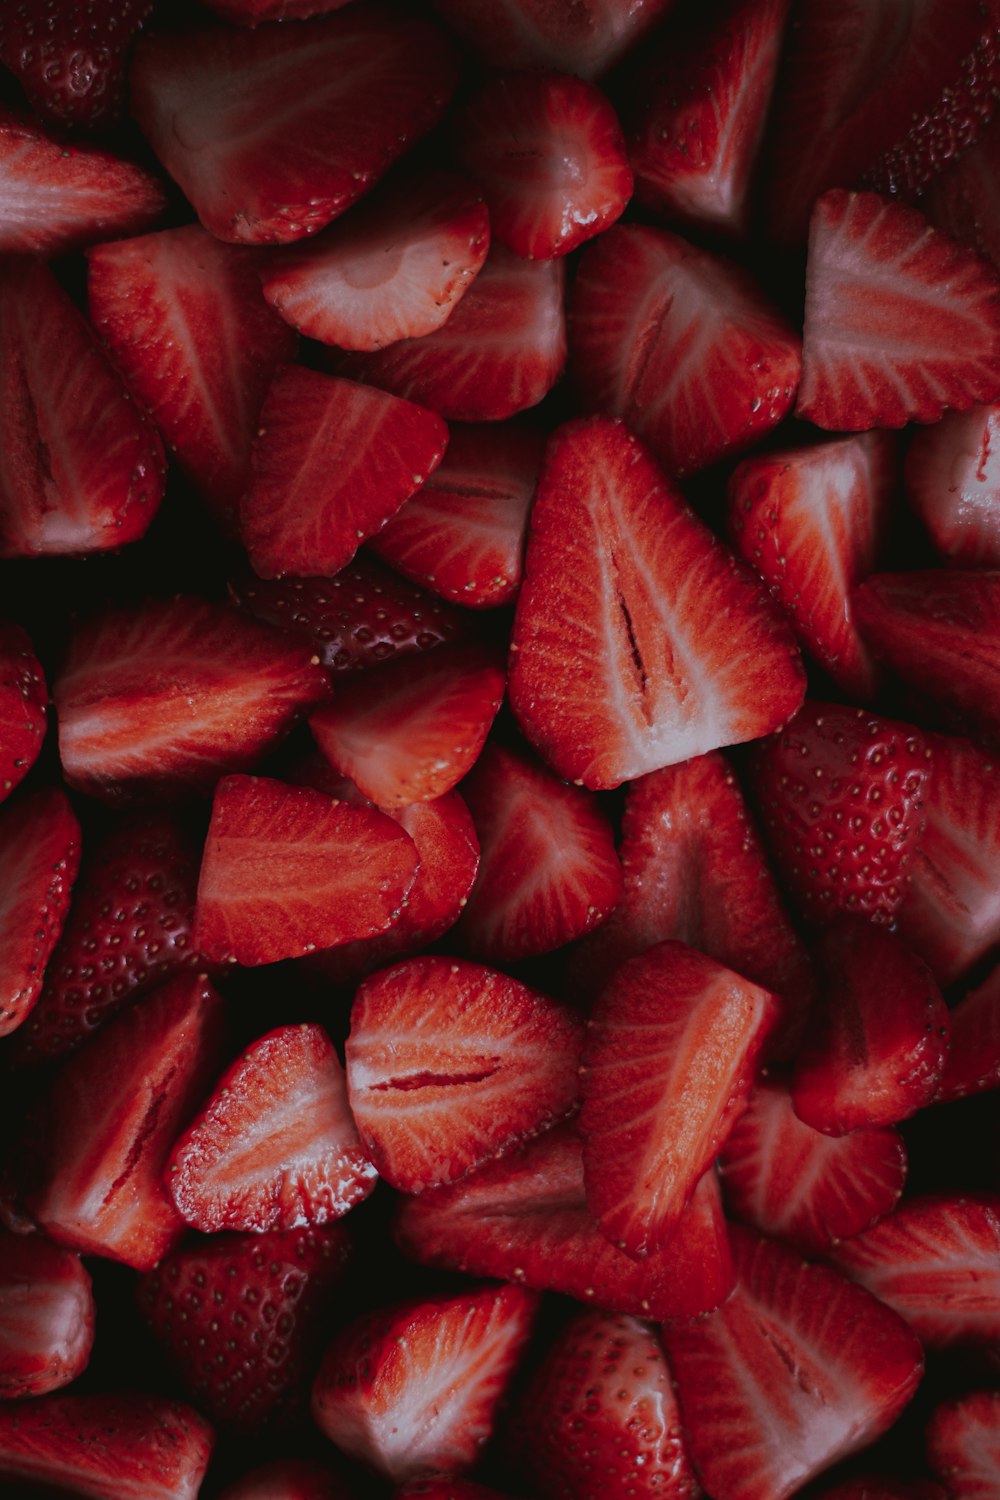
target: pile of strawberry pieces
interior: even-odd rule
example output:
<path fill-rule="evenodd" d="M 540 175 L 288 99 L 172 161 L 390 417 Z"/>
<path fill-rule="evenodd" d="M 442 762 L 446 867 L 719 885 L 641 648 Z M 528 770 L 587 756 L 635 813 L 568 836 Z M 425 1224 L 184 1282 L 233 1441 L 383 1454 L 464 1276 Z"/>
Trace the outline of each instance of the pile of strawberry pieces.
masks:
<path fill-rule="evenodd" d="M 0 1166 L 0 1489 L 148 1500 L 695 1500 L 985 1500 L 1000 1493 L 1000 761 L 1000 6 L 996 0 L 427 0 L 11 1 L 0 14 L 0 1058 L 5 1134 Z"/>

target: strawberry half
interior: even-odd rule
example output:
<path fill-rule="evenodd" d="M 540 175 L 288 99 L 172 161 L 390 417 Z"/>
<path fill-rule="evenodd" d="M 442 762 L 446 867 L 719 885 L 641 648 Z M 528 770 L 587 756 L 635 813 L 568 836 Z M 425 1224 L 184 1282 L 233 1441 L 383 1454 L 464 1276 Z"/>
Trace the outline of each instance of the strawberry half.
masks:
<path fill-rule="evenodd" d="M 17 0 L 0 17 L 0 60 L 16 75 L 34 109 L 46 119 L 60 125 L 89 130 L 107 125 L 120 115 L 124 99 L 127 61 L 133 42 L 153 7 L 154 0 L 87 0 L 82 7 L 74 0 Z"/>
<path fill-rule="evenodd" d="M 90 1276 L 78 1256 L 38 1235 L 28 1236 L 3 1233 L 0 1237 L 0 1396 L 5 1400 L 46 1394 L 73 1382 L 87 1366 L 94 1338 L 95 1306 Z"/>
<path fill-rule="evenodd" d="M 342 1330 L 327 1349 L 313 1387 L 312 1414 L 319 1428 L 338 1448 L 397 1484 L 423 1473 L 461 1471 L 473 1467 L 495 1427 L 498 1407 L 531 1334 L 538 1298 L 518 1287 L 473 1288 L 456 1296 L 410 1302 L 370 1313 Z"/>
<path fill-rule="evenodd" d="M 963 1500 L 993 1500 L 1000 1482 L 1000 1391 L 976 1391 L 940 1404 L 931 1415 L 926 1429 L 927 1455 L 931 1468 L 947 1487 L 949 1495 L 960 1495 Z"/>
<path fill-rule="evenodd" d="M 946 1102 L 1000 1087 L 1000 968 L 995 968 L 979 986 L 964 997 L 950 1013 L 951 1038 L 949 1052 L 940 1081 L 936 1102 Z"/>
<path fill-rule="evenodd" d="M 46 730 L 49 696 L 44 674 L 27 633 L 15 623 L 0 622 L 0 801 L 4 800 L 28 773 L 40 753 Z"/>
<path fill-rule="evenodd" d="M 307 1459 L 281 1460 L 256 1468 L 220 1492 L 219 1500 L 353 1500 L 354 1491 L 348 1488 L 347 1482 L 327 1466 Z"/>
<path fill-rule="evenodd" d="M 582 1028 L 571 1011 L 505 974 L 465 961 L 427 954 L 373 975 L 362 984 L 352 1005 L 350 1034 L 345 1049 L 350 1106 L 362 1140 L 382 1176 L 400 1191 L 413 1193 L 454 1180 L 536 1134 L 575 1109 Z"/>
<path fill-rule="evenodd" d="M 492 67 L 515 68 L 550 67 L 589 78 L 603 74 L 670 9 L 675 0 L 584 0 L 570 8 L 543 0 L 435 0 L 436 8 L 459 34 L 467 38 Z"/>
<path fill-rule="evenodd" d="M 80 859 L 80 827 L 65 795 L 60 789 L 46 788 L 26 793 L 0 811 L 0 1036 L 7 1036 L 24 1022 L 41 992 L 46 969 L 64 924 Z"/>
<path fill-rule="evenodd" d="M 533 509 L 522 584 L 511 638 L 510 702 L 525 734 L 559 775 L 599 790 L 715 748 L 760 736 L 784 723 L 801 702 L 804 674 L 788 626 L 756 577 L 730 554 L 694 514 L 622 421 L 596 416 L 567 423 L 550 440 Z"/>
<path fill-rule="evenodd" d="M 966 412 L 949 412 L 938 422 L 913 434 L 907 452 L 904 473 L 907 497 L 943 559 L 961 567 L 1000 568 L 1000 404 L 977 405 Z"/>

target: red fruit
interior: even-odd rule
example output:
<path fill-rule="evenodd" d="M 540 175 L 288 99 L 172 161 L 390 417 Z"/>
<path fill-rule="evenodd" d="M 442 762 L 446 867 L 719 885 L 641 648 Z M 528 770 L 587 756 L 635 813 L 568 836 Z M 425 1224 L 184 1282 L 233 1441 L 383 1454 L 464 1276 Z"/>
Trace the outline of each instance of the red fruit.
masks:
<path fill-rule="evenodd" d="M 329 13 L 340 8 L 348 0 L 206 0 L 209 8 L 224 19 L 239 25 L 255 26 L 265 21 L 305 18 Z"/>
<path fill-rule="evenodd" d="M 727 744 L 755 738 L 784 723 L 801 702 L 804 673 L 787 624 L 746 565 L 736 560 L 687 506 L 644 449 L 619 420 L 597 417 L 567 423 L 550 440 L 533 510 L 522 585 L 511 638 L 510 701 L 526 735 L 559 775 L 599 790 Z"/>
<path fill-rule="evenodd" d="M 872 1296 L 825 1265 L 805 1263 L 796 1252 L 740 1229 L 732 1230 L 738 1273 L 737 1289 L 721 1307 L 698 1322 L 675 1322 L 664 1327 L 664 1339 L 695 1467 L 707 1492 L 731 1500 L 783 1500 L 838 1460 L 863 1448 L 890 1427 L 913 1394 L 924 1370 L 920 1344 L 903 1320 Z"/>
<path fill-rule="evenodd" d="M 976 143 L 965 150 L 931 183 L 922 202 L 926 212 L 944 230 L 985 256 L 996 266 L 1000 266 L 1000 198 L 997 193 L 997 164 L 1000 147 L 1000 121 L 995 117 Z"/>
<path fill-rule="evenodd" d="M 892 1129 L 857 1129 L 843 1136 L 826 1136 L 797 1118 L 786 1082 L 779 1079 L 760 1079 L 722 1149 L 720 1160 L 725 1202 L 732 1216 L 809 1254 L 818 1254 L 861 1232 L 893 1210 L 906 1183 L 907 1157 L 902 1137 Z"/>
<path fill-rule="evenodd" d="M 0 622 L 0 801 L 4 800 L 29 771 L 40 753 L 46 730 L 46 712 L 49 696 L 44 675 L 28 634 L 15 623 Z"/>
<path fill-rule="evenodd" d="M 0 1234 L 0 1395 L 4 1400 L 46 1394 L 73 1382 L 87 1366 L 94 1337 L 95 1308 L 90 1277 L 77 1256 L 38 1235 L 18 1235 Z"/>
<path fill-rule="evenodd" d="M 154 0 L 87 0 L 82 7 L 77 0 L 20 0 L 0 15 L 0 59 L 17 77 L 34 109 L 52 123 L 87 130 L 106 125 L 120 115 L 124 99 L 127 61 L 133 42 L 153 7 Z"/>
<path fill-rule="evenodd" d="M 801 383 L 795 412 L 823 428 L 845 431 L 936 421 L 947 408 L 962 410 L 1000 396 L 1000 282 L 992 268 L 913 209 L 875 194 L 833 190 L 818 200 L 810 225 Z"/>
<path fill-rule="evenodd" d="M 747 272 L 661 229 L 632 224 L 614 227 L 582 253 L 570 303 L 571 371 L 584 408 L 622 416 L 671 474 L 681 476 L 741 452 L 766 435 L 790 412 L 800 377 L 800 340 L 764 299 Z"/>
<path fill-rule="evenodd" d="M 278 252 L 263 265 L 260 279 L 266 299 L 288 323 L 314 340 L 352 350 L 377 350 L 405 338 L 426 336 L 443 326 L 482 268 L 490 243 L 490 215 L 475 186 L 453 173 L 435 172 L 379 192 L 311 244 Z"/>
<path fill-rule="evenodd" d="M 350 1104 L 362 1140 L 382 1176 L 400 1191 L 411 1193 L 456 1180 L 484 1162 L 503 1154 L 571 1112 L 576 1104 L 582 1028 L 572 1012 L 508 976 L 470 962 L 426 954 L 373 975 L 362 984 L 354 1000 L 345 1057 Z"/>
<path fill-rule="evenodd" d="M 207 1422 L 190 1406 L 157 1396 L 98 1394 L 48 1396 L 37 1401 L 0 1405 L 0 1476 L 13 1480 L 71 1487 L 72 1494 L 111 1500 L 197 1500 L 215 1437 Z"/>
<path fill-rule="evenodd" d="M 434 0 L 445 20 L 478 49 L 491 66 L 508 68 L 551 67 L 590 78 L 605 72 L 672 7 L 673 0 L 586 0 L 569 8 L 542 0 Z"/>
<path fill-rule="evenodd" d="M 950 1013 L 950 1046 L 935 1102 L 947 1102 L 973 1094 L 1000 1088 L 1000 968 L 995 968 L 979 986 L 964 997 Z"/>
<path fill-rule="evenodd" d="M 0 1036 L 7 1036 L 23 1023 L 39 997 L 49 960 L 64 924 L 80 860 L 80 828 L 64 792 L 52 787 L 25 793 L 0 812 Z"/>
<path fill-rule="evenodd" d="M 305 1459 L 290 1459 L 273 1462 L 251 1471 L 222 1491 L 218 1500 L 352 1500 L 353 1493 L 341 1477 L 325 1465 Z M 225 7 L 217 4 L 219 10 Z"/>
<path fill-rule="evenodd" d="M 117 548 L 144 535 L 164 494 L 165 468 L 162 446 L 151 424 L 136 407 L 89 326 L 49 270 L 41 262 L 8 258 L 0 267 L 0 413 L 0 558 L 85 553 Z"/>
<path fill-rule="evenodd" d="M 287 366 L 274 377 L 261 411 L 259 431 L 252 450 L 250 485 L 240 503 L 240 532 L 255 571 L 262 576 L 334 574 L 350 562 L 362 541 L 375 533 L 438 465 L 447 445 L 447 427 L 436 414 L 386 393 L 298 366 Z"/>
<path fill-rule="evenodd" d="M 309 1382 L 330 1312 L 331 1297 L 343 1279 L 351 1247 L 343 1225 L 322 1228 L 259 1234 L 221 1234 L 187 1240 L 138 1281 L 139 1309 L 191 1397 L 220 1425 L 251 1435 L 264 1426 L 287 1425 L 306 1407 Z"/>
<path fill-rule="evenodd" d="M 730 478 L 728 489 L 728 530 L 738 551 L 757 569 L 791 620 L 800 644 L 852 702 L 872 700 L 879 686 L 878 670 L 852 619 L 850 593 L 874 568 L 885 541 L 897 487 L 896 444 L 887 433 L 874 433 L 750 458 L 741 463 Z"/>
<path fill-rule="evenodd" d="M 904 473 L 908 500 L 929 533 L 937 550 L 946 561 L 965 567 L 1000 568 L 1000 404 L 975 406 L 967 412 L 949 412 L 938 422 L 914 433 L 908 448 Z"/>
<path fill-rule="evenodd" d="M 267 307 L 261 295 L 256 262 L 251 250 L 223 245 L 199 226 L 195 224 L 95 247 L 88 253 L 88 297 L 91 317 L 133 393 L 142 401 L 181 468 L 227 528 L 234 529 L 236 507 L 249 479 L 251 440 L 257 428 L 261 404 L 275 369 L 295 355 L 296 337 Z"/>
<path fill-rule="evenodd" d="M 932 1413 L 926 1431 L 928 1460 L 933 1471 L 947 1487 L 950 1496 L 961 1496 L 961 1500 L 993 1500 L 1000 1485 L 1000 1392 L 990 1390 L 973 1392 L 940 1404 Z"/>
<path fill-rule="evenodd" d="M 329 682 L 308 647 L 227 607 L 188 596 L 118 609 L 106 608 L 74 631 L 65 664 L 52 689 L 59 722 L 60 755 L 67 780 L 80 789 L 115 800 L 152 791 L 160 794 L 213 785 L 219 774 L 251 765 L 289 730 L 302 711 L 329 696 Z"/>
<path fill-rule="evenodd" d="M 312 1413 L 321 1430 L 340 1450 L 361 1461 L 395 1483 L 438 1470 L 449 1472 L 472 1468 L 494 1430 L 497 1410 L 531 1333 L 538 1298 L 516 1287 L 485 1287 L 455 1295 L 405 1303 L 370 1313 L 345 1328 L 327 1349 L 313 1388 Z"/>
<path fill-rule="evenodd" d="M 764 836 L 788 894 L 808 922 L 825 926 L 841 913 L 857 913 L 886 924 L 892 921 L 904 897 L 908 868 L 924 828 L 923 806 L 930 777 L 931 751 L 923 736 L 909 726 L 849 707 L 808 701 L 787 728 L 753 748 L 751 764 L 753 789 L 761 811 Z"/>
<path fill-rule="evenodd" d="M 198 885 L 194 940 L 198 950 L 215 961 L 259 965 L 370 936 L 392 926 L 415 876 L 419 859 L 410 835 L 378 810 L 347 806 L 319 792 L 262 777 L 235 776 L 223 778 L 217 785 Z"/>
<path fill-rule="evenodd" d="M 433 24 L 377 2 L 314 20 L 241 31 L 223 26 L 195 27 L 148 37 L 137 51 L 130 79 L 133 115 L 167 170 L 187 196 L 206 229 L 227 242 L 282 243 L 313 234 L 357 200 L 405 150 L 433 126 L 443 111 L 455 82 L 455 63 L 449 44 Z"/>

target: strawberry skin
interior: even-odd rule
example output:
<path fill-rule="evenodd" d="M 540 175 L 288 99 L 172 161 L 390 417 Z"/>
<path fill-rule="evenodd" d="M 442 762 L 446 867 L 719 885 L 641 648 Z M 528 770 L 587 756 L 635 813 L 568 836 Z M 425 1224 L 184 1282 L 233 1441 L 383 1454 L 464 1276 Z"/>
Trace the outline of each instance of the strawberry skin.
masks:
<path fill-rule="evenodd" d="M 77 1255 L 51 1243 L 40 1235 L 26 1236 L 3 1233 L 0 1237 L 0 1395 L 5 1400 L 48 1394 L 74 1381 L 87 1366 L 94 1338 L 95 1306 L 90 1276 Z"/>
<path fill-rule="evenodd" d="M 947 1487 L 949 1496 L 960 1495 L 963 1500 L 992 1500 L 1000 1483 L 1000 1392 L 992 1389 L 972 1392 L 937 1405 L 929 1420 L 926 1433 L 928 1461 L 933 1471 Z"/>
<path fill-rule="evenodd" d="M 105 126 L 120 114 L 124 96 L 127 53 L 153 7 L 154 0 L 87 0 L 82 6 L 73 0 L 16 0 L 0 16 L 0 59 L 18 78 L 32 105 L 44 118 L 56 124 L 86 130 Z"/>
<path fill-rule="evenodd" d="M 26 775 L 39 755 L 46 731 L 46 714 L 49 696 L 44 674 L 27 633 L 19 625 L 0 621 L 0 801 L 4 800 Z"/>
<path fill-rule="evenodd" d="M 1000 1088 L 1000 968 L 994 968 L 982 983 L 966 995 L 950 1013 L 951 1034 L 949 1051 L 936 1098 L 936 1102 L 947 1102 L 973 1094 Z"/>
<path fill-rule="evenodd" d="M 941 559 L 961 567 L 1000 568 L 1000 404 L 977 405 L 966 412 L 949 412 L 938 422 L 914 433 L 907 450 L 904 472 L 907 499 L 929 533 Z"/>
<path fill-rule="evenodd" d="M 63 928 L 80 859 L 80 827 L 64 793 L 53 787 L 25 793 L 0 811 L 0 1036 L 6 1036 L 21 1026 L 39 997 L 49 960 Z"/>

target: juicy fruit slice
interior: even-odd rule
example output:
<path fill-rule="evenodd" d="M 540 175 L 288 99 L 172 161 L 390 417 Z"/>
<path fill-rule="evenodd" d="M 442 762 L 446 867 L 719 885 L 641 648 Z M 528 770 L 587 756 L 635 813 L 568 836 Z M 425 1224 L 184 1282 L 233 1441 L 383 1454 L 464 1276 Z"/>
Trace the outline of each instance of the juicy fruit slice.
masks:
<path fill-rule="evenodd" d="M 758 1055 L 779 1008 L 774 996 L 683 944 L 668 941 L 625 963 L 615 974 L 593 1007 L 580 1073 L 582 1098 L 580 1129 L 585 1141 L 584 1160 L 587 1203 L 606 1236 L 626 1253 L 638 1259 L 667 1248 L 699 1179 L 707 1171 L 739 1114 L 745 1106 Z"/>
<path fill-rule="evenodd" d="M 151 424 L 135 406 L 92 331 L 51 272 L 40 261 L 7 259 L 0 266 L 0 358 L 2 365 L 3 414 L 0 423 L 0 557 L 85 553 L 116 548 L 142 537 L 157 511 L 164 490 L 165 466 L 162 446 Z"/>
<path fill-rule="evenodd" d="M 64 793 L 54 787 L 26 793 L 0 812 L 0 1036 L 6 1036 L 22 1025 L 40 994 L 48 962 L 64 924 L 80 859 L 80 827 Z"/>
<path fill-rule="evenodd" d="M 951 1036 L 949 1052 L 939 1086 L 937 1102 L 945 1102 L 1000 1087 L 1000 967 L 993 970 L 981 984 L 964 997 L 950 1013 Z"/>
<path fill-rule="evenodd" d="M 346 1061 L 350 1106 L 363 1142 L 382 1176 L 400 1191 L 413 1193 L 456 1179 L 549 1126 L 575 1108 L 582 1028 L 572 1012 L 509 976 L 467 961 L 429 955 L 409 960 L 368 978 L 358 990 L 352 1009 Z"/>
<path fill-rule="evenodd" d="M 44 675 L 28 634 L 15 623 L 0 622 L 0 801 L 4 800 L 29 771 L 40 753 L 46 730 L 46 712 L 49 696 Z"/>
<path fill-rule="evenodd" d="M 90 1276 L 77 1255 L 52 1244 L 43 1237 L 0 1234 L 0 1394 L 4 1400 L 43 1395 L 69 1384 L 86 1369 L 94 1339 L 95 1306 Z"/>
<path fill-rule="evenodd" d="M 960 1493 L 964 1500 L 991 1500 L 1000 1482 L 1000 1391 L 985 1390 L 972 1392 L 941 1404 L 932 1413 L 926 1434 L 928 1458 L 932 1471 L 947 1485 L 949 1494 Z"/>
<path fill-rule="evenodd" d="M 919 211 L 875 194 L 832 191 L 824 195 L 815 206 L 810 227 L 801 381 L 796 412 L 822 428 L 847 431 L 936 421 L 947 408 L 962 410 L 1000 396 L 1000 282 L 990 265 L 936 228 Z"/>
<path fill-rule="evenodd" d="M 375 809 L 348 806 L 310 788 L 293 786 L 265 777 L 232 776 L 218 782 L 198 886 L 194 939 L 198 950 L 213 960 L 255 966 L 380 933 L 395 921 L 416 874 L 418 859 L 414 843 L 399 825 Z"/>
<path fill-rule="evenodd" d="M 475 186 L 456 174 L 435 172 L 389 188 L 359 207 L 312 244 L 275 254 L 260 272 L 264 296 L 287 322 L 310 338 L 348 350 L 377 350 L 405 338 L 424 337 L 443 326 L 482 268 L 490 243 L 490 215 Z"/>
<path fill-rule="evenodd" d="M 622 422 L 597 416 L 568 423 L 551 438 L 533 508 L 522 583 L 511 640 L 510 702 L 526 735 L 559 775 L 599 790 L 716 748 L 760 736 L 784 723 L 800 704 L 805 676 L 787 624 L 748 568 L 727 552 L 688 507 Z"/>
<path fill-rule="evenodd" d="M 447 446 L 447 427 L 436 414 L 379 390 L 291 365 L 275 375 L 261 409 L 260 426 L 252 451 L 250 484 L 240 503 L 240 532 L 255 571 L 264 578 L 297 575 L 333 575 L 350 562 L 363 539 L 374 534 L 437 466 Z"/>
<path fill-rule="evenodd" d="M 133 115 L 166 169 L 184 191 L 205 228 L 222 240 L 257 244 L 293 241 L 316 232 L 359 198 L 405 150 L 437 122 L 455 83 L 455 66 L 450 46 L 433 24 L 377 2 L 287 27 L 269 24 L 251 31 L 218 26 L 194 28 L 147 38 L 137 51 L 130 78 Z"/>
<path fill-rule="evenodd" d="M 22 0 L 0 17 L 0 59 L 17 77 L 33 107 L 49 122 L 88 130 L 106 125 L 120 114 L 124 100 L 126 67 L 129 50 L 153 7 L 154 0 L 90 0 L 82 9 L 70 0 Z"/>
<path fill-rule="evenodd" d="M 570 9 L 539 0 L 453 0 L 436 0 L 436 6 L 447 22 L 470 41 L 494 67 L 514 68 L 551 67 L 588 78 L 603 74 L 670 9 L 674 0 L 586 0 Z"/>
<path fill-rule="evenodd" d="M 472 1467 L 494 1429 L 497 1409 L 531 1332 L 538 1298 L 517 1287 L 491 1287 L 388 1308 L 368 1315 L 344 1329 L 327 1349 L 313 1388 L 312 1413 L 321 1430 L 342 1450 L 396 1483 L 433 1471 L 459 1472 Z"/>
<path fill-rule="evenodd" d="M 975 406 L 967 412 L 949 412 L 938 422 L 914 434 L 908 448 L 904 472 L 908 501 L 927 529 L 940 555 L 960 567 L 1000 567 L 1000 403 Z"/>
<path fill-rule="evenodd" d="M 903 1320 L 864 1290 L 826 1266 L 804 1262 L 797 1253 L 739 1228 L 732 1231 L 738 1270 L 737 1287 L 725 1304 L 699 1322 L 667 1324 L 663 1335 L 696 1470 L 708 1493 L 732 1500 L 756 1500 L 763 1494 L 782 1500 L 839 1459 L 865 1447 L 891 1425 L 912 1396 L 924 1370 L 920 1344 Z"/>
<path fill-rule="evenodd" d="M 185 1221 L 206 1234 L 222 1230 L 285 1230 L 321 1224 L 344 1215 L 373 1190 L 377 1173 L 366 1155 L 349 1109 L 344 1072 L 330 1038 L 320 1025 L 282 1026 L 254 1042 L 220 1079 L 210 1098 L 173 1148 L 166 1178 L 171 1197 Z"/>
<path fill-rule="evenodd" d="M 584 408 L 622 416 L 639 437 L 645 440 L 670 474 L 681 476 L 704 468 L 749 447 L 771 430 L 790 412 L 800 377 L 799 337 L 768 304 L 747 272 L 664 230 L 633 224 L 612 227 L 582 253 L 570 301 L 571 372 Z"/>

